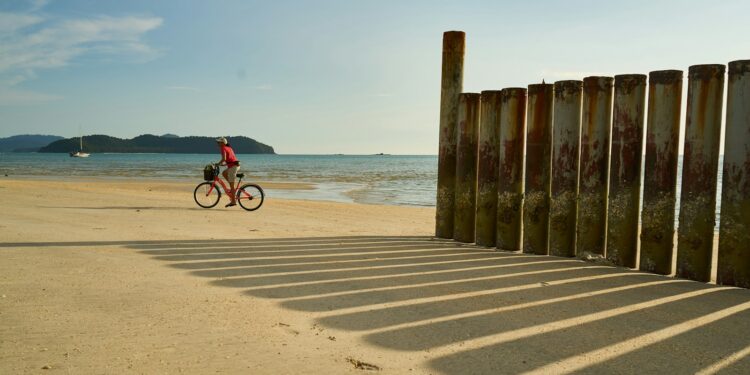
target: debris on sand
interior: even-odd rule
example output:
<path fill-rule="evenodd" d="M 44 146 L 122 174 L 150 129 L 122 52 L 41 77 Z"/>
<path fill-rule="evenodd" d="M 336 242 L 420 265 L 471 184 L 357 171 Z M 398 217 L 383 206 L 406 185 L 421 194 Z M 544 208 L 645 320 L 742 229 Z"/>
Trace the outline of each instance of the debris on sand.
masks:
<path fill-rule="evenodd" d="M 590 252 L 585 251 L 577 257 L 580 259 L 598 264 L 611 266 L 615 266 L 617 265 L 602 255 Z"/>
<path fill-rule="evenodd" d="M 363 370 L 378 371 L 382 369 L 379 366 L 361 361 L 347 356 L 346 360 L 353 365 L 354 365 L 355 369 Z"/>

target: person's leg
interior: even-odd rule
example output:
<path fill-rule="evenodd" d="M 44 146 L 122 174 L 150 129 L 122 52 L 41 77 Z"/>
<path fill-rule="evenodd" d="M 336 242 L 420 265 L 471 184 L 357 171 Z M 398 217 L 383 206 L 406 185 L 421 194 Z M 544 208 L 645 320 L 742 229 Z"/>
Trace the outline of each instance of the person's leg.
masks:
<path fill-rule="evenodd" d="M 229 168 L 224 172 L 228 174 L 226 178 L 229 183 L 230 187 L 230 200 L 232 204 L 236 204 L 236 198 L 235 185 L 236 175 L 239 168 L 238 166 L 234 166 L 230 168 Z"/>

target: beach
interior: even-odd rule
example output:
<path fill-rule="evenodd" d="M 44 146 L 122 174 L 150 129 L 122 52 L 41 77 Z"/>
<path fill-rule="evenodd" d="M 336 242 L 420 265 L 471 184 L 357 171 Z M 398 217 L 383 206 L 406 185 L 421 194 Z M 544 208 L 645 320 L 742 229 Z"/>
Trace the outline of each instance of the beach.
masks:
<path fill-rule="evenodd" d="M 509 253 L 433 239 L 435 208 L 267 198 L 262 208 L 254 213 L 224 206 L 226 198 L 214 209 L 201 209 L 192 201 L 193 184 L 162 180 L 5 178 L 0 178 L 3 210 L 0 233 L 0 373 L 165 373 L 340 374 L 369 372 L 430 374 L 493 373 L 644 372 L 746 373 L 750 365 L 750 293 L 745 289 L 725 288 L 570 259 Z M 290 184 L 285 189 L 306 189 L 304 185 Z"/>

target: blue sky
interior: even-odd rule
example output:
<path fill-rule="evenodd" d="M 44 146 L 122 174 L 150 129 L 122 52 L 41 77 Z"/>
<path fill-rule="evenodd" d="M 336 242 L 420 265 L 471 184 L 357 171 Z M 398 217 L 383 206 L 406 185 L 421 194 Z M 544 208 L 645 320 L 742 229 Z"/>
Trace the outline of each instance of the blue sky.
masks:
<path fill-rule="evenodd" d="M 24 133 L 76 135 L 80 126 L 84 132 L 129 137 L 145 133 L 191 135 L 246 135 L 274 146 L 279 153 L 354 153 L 435 154 L 437 150 L 441 44 L 443 30 L 462 30 L 468 32 L 464 91 L 479 91 L 563 79 L 580 79 L 587 75 L 609 75 L 675 68 L 687 71 L 689 65 L 750 58 L 746 18 L 750 11 L 749 1 L 448 1 L 137 1 L 31 1 L 3 0 L 0 4 L 0 137 Z"/>

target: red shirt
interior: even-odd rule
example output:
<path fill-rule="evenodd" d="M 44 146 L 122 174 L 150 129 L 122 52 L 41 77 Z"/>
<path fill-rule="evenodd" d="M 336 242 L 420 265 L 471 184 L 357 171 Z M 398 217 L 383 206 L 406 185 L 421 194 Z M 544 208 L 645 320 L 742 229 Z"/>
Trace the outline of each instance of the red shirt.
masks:
<path fill-rule="evenodd" d="M 226 145 L 222 145 L 220 150 L 221 150 L 222 159 L 226 162 L 227 166 L 230 167 L 238 164 L 238 159 L 237 159 L 233 150 L 230 146 Z"/>

